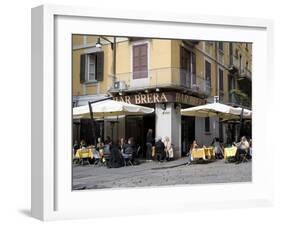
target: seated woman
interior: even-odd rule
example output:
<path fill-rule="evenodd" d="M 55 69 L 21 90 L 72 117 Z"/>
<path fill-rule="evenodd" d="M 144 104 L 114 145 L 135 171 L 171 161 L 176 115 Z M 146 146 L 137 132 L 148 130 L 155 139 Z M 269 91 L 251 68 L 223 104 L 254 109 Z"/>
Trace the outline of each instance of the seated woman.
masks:
<path fill-rule="evenodd" d="M 191 143 L 189 151 L 187 155 L 187 161 L 188 159 L 187 164 L 188 165 L 190 165 L 191 164 L 193 159 L 192 158 L 192 150 L 200 147 L 198 146 L 200 145 L 198 145 L 196 140 L 194 140 L 192 144 Z"/>
<path fill-rule="evenodd" d="M 101 157 L 103 157 L 104 153 L 103 154 L 104 150 L 104 143 L 102 141 L 101 137 L 98 137 L 98 141 L 96 146 L 96 150 L 98 151 Z"/>
<path fill-rule="evenodd" d="M 166 156 L 166 160 L 169 161 L 173 160 L 173 146 L 169 138 L 169 137 L 166 136 L 164 141 Z"/>
<path fill-rule="evenodd" d="M 241 154 L 248 154 L 249 150 L 249 146 L 250 147 L 248 142 L 245 136 L 242 136 L 240 141 L 239 143 L 235 143 L 233 144 L 237 147 L 236 156 L 235 154 L 236 164 L 242 163 L 240 162 L 242 161 Z"/>
<path fill-rule="evenodd" d="M 87 145 L 84 139 L 83 138 L 80 142 L 80 146 L 81 150 L 82 148 L 86 148 L 87 146 Z"/>
<path fill-rule="evenodd" d="M 128 140 L 128 144 L 124 144 L 124 146 L 123 150 L 122 155 L 124 159 L 131 158 L 131 159 L 133 162 L 136 156 L 136 148 L 135 146 L 133 137 L 130 137 Z"/>
<path fill-rule="evenodd" d="M 119 144 L 119 150 L 122 152 L 120 153 L 124 153 L 126 144 L 126 140 L 123 138 L 121 138 Z"/>
<path fill-rule="evenodd" d="M 215 158 L 218 159 L 223 159 L 224 155 L 223 157 L 223 146 L 222 146 L 218 137 L 215 137 L 211 145 L 214 146 Z"/>

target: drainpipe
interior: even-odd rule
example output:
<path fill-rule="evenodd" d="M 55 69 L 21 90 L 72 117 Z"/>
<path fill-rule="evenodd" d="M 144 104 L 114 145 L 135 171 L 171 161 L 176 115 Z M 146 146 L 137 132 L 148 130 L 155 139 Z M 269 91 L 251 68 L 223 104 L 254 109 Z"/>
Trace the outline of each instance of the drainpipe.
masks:
<path fill-rule="evenodd" d="M 113 60 L 112 71 L 112 87 L 114 87 L 114 83 L 116 82 L 116 37 L 113 37 L 112 49 L 113 53 L 112 52 L 113 56 Z"/>
<path fill-rule="evenodd" d="M 218 97 L 219 95 L 219 90 L 218 85 L 219 87 L 218 81 L 219 83 L 218 75 L 219 77 L 218 70 L 218 63 L 216 63 L 216 69 L 215 84 L 216 84 L 215 88 L 215 92 Z M 218 42 L 216 42 L 215 45 L 215 58 L 217 62 L 219 62 L 218 55 L 218 47 L 217 49 Z"/>

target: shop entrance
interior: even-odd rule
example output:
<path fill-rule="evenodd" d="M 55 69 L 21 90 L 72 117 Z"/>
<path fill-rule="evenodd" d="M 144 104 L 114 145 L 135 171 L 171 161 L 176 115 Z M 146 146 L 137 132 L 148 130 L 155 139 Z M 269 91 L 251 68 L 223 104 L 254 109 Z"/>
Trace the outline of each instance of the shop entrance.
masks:
<path fill-rule="evenodd" d="M 146 136 L 148 129 L 152 128 L 153 132 L 153 137 L 155 137 L 155 115 L 147 115 L 145 116 L 127 116 L 126 119 L 126 126 L 125 135 L 126 139 L 132 137 L 136 140 L 135 141 L 137 147 L 140 146 L 139 157 L 144 158 L 145 158 L 146 154 Z"/>
<path fill-rule="evenodd" d="M 181 124 L 181 132 L 182 148 L 181 152 L 182 156 L 184 156 L 188 153 L 190 146 L 195 138 L 195 117 L 183 116 L 182 115 Z"/>

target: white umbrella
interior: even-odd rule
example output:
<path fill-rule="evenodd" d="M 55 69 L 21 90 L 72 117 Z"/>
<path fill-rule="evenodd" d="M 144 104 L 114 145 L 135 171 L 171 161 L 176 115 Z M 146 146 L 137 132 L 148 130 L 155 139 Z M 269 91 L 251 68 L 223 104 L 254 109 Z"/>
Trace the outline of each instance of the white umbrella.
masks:
<path fill-rule="evenodd" d="M 138 105 L 130 104 L 123 102 L 116 101 L 112 100 L 106 100 L 104 101 L 103 101 L 91 104 L 92 108 L 93 115 L 95 118 L 102 117 L 114 116 L 125 115 L 140 115 L 152 113 L 155 112 L 153 108 L 146 107 Z M 90 114 L 89 105 L 86 105 L 82 106 L 73 108 L 73 117 L 76 118 L 90 118 Z"/>
<path fill-rule="evenodd" d="M 241 114 L 242 108 L 234 108 L 234 107 L 219 103 L 209 103 L 211 104 L 207 104 L 189 108 L 183 109 L 181 110 L 181 114 L 187 116 L 206 117 L 219 117 L 224 119 L 228 119 L 239 118 Z M 248 118 L 251 117 L 251 111 L 247 109 L 243 109 L 243 119 L 244 117 Z"/>

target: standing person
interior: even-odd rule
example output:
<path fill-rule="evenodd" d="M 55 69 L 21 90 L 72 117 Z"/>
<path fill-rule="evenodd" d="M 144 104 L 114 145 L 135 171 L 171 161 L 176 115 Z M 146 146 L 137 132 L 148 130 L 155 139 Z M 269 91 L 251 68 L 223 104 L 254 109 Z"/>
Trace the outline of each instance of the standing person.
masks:
<path fill-rule="evenodd" d="M 151 155 L 152 150 L 153 140 L 153 134 L 152 136 L 153 130 L 151 129 L 149 129 L 146 136 L 146 148 L 147 146 L 146 155 L 146 159 L 149 161 L 153 160 L 151 159 L 152 153 Z"/>
<path fill-rule="evenodd" d="M 234 145 L 237 146 L 237 149 L 235 157 L 236 161 L 236 165 L 237 164 L 241 163 L 242 159 L 241 158 L 241 154 L 247 154 L 249 150 L 250 146 L 245 136 L 242 136 L 240 142 Z"/>
<path fill-rule="evenodd" d="M 157 159 L 158 162 L 162 162 L 165 155 L 165 146 L 161 139 L 163 138 L 159 137 L 156 140 L 155 146 Z"/>
<path fill-rule="evenodd" d="M 169 138 L 169 137 L 166 136 L 164 141 L 166 156 L 166 160 L 169 161 L 173 160 L 173 147 L 171 142 Z"/>

